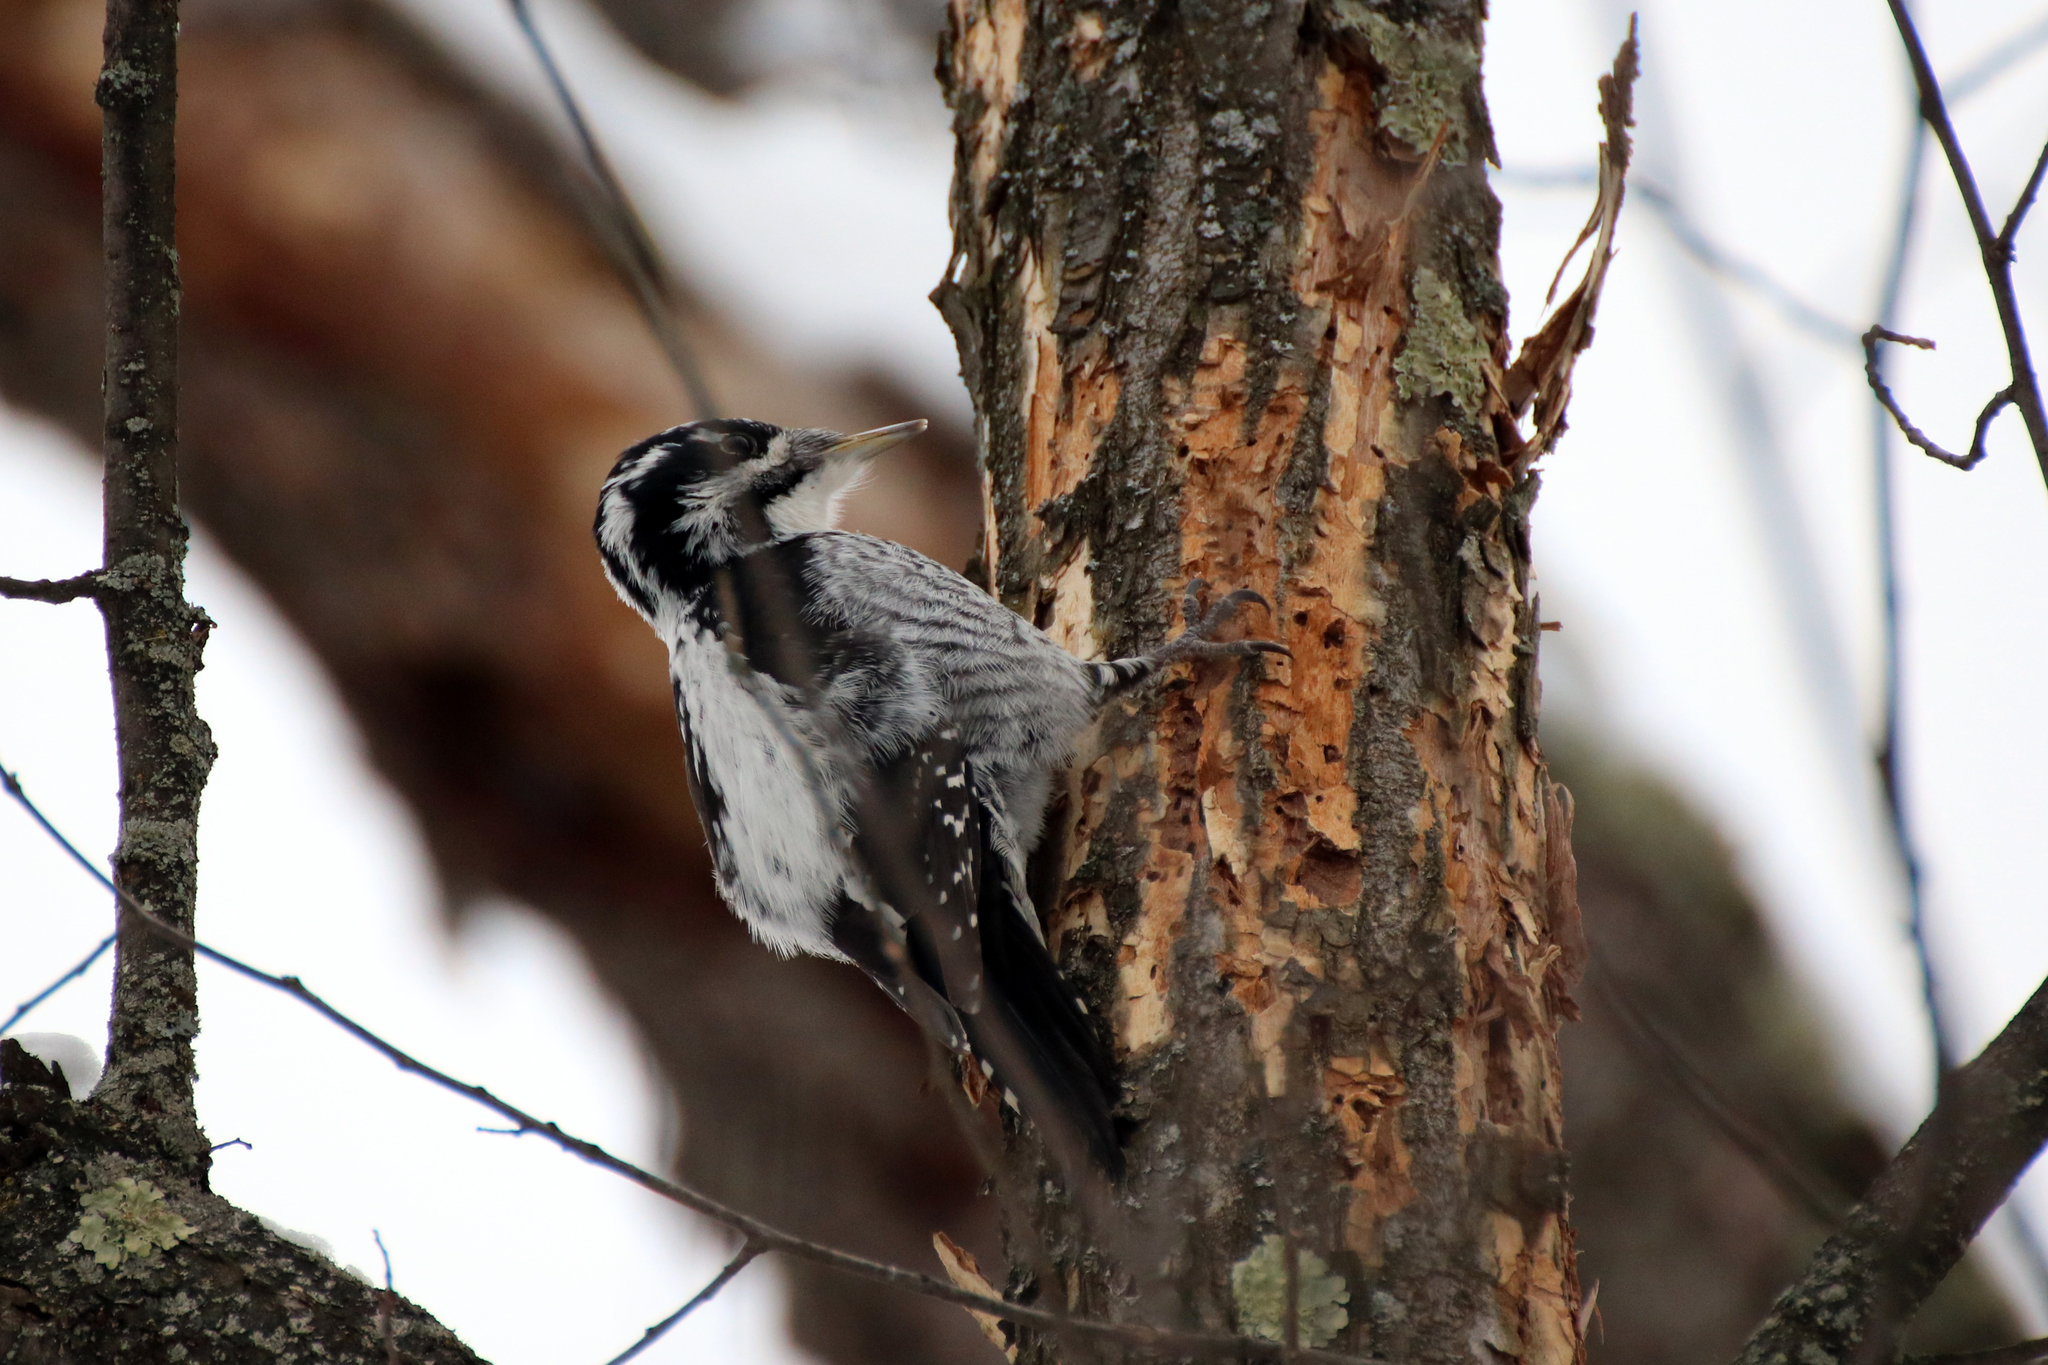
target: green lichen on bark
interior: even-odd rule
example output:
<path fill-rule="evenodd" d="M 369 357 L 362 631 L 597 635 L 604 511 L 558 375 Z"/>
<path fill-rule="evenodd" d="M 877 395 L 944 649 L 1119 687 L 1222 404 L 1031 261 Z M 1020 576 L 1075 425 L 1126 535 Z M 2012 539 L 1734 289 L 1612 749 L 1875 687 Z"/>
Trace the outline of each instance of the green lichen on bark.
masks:
<path fill-rule="evenodd" d="M 1483 368 L 1490 354 L 1476 324 L 1468 316 L 1455 290 L 1429 267 L 1417 267 L 1410 287 L 1413 310 L 1401 352 L 1393 362 L 1397 391 L 1404 401 L 1414 402 L 1439 394 L 1450 396 L 1469 419 L 1481 415 L 1484 396 Z"/>
<path fill-rule="evenodd" d="M 125 1365 L 384 1365 L 397 1358 L 418 1365 L 475 1365 L 476 1358 L 441 1324 L 406 1300 L 383 1292 L 218 1197 L 170 1161 L 133 1159 L 126 1117 L 95 1100 L 71 1100 L 63 1081 L 9 1039 L 0 1048 L 0 1288 L 0 1362 L 118 1361 Z"/>
<path fill-rule="evenodd" d="M 1425 155 L 1443 129 L 1449 130 L 1442 156 L 1445 165 L 1462 165 L 1472 152 L 1468 132 L 1469 92 L 1480 73 L 1480 50 L 1476 42 L 1438 22 L 1407 24 L 1358 0 L 1330 0 L 1321 7 L 1325 21 L 1337 35 L 1363 47 L 1383 76 L 1374 91 L 1376 113 L 1381 129 L 1416 155 Z"/>
<path fill-rule="evenodd" d="M 192 1236 L 198 1230 L 165 1203 L 163 1191 L 146 1179 L 123 1176 L 82 1196 L 80 1203 L 83 1214 L 77 1227 L 64 1240 L 77 1246 L 104 1267 L 114 1268 L 129 1260 L 144 1260 Z"/>
<path fill-rule="evenodd" d="M 1257 1247 L 1231 1267 L 1231 1286 L 1240 1332 L 1263 1340 L 1284 1341 L 1288 1292 L 1284 1237 L 1267 1235 Z M 1322 1258 L 1308 1251 L 1297 1251 L 1295 1282 L 1296 1326 L 1300 1344 L 1314 1348 L 1328 1345 L 1349 1323 L 1348 1305 L 1350 1296 L 1343 1276 L 1331 1274 Z"/>

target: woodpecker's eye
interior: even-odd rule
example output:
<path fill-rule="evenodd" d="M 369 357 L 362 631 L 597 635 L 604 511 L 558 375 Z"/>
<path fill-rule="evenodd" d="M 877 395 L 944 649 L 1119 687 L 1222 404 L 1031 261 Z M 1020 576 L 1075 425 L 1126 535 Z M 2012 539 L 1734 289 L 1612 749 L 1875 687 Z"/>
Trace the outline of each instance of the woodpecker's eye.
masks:
<path fill-rule="evenodd" d="M 723 435 L 720 442 L 722 450 L 737 459 L 742 460 L 753 458 L 759 453 L 759 446 L 755 439 L 748 434 L 735 432 Z"/>

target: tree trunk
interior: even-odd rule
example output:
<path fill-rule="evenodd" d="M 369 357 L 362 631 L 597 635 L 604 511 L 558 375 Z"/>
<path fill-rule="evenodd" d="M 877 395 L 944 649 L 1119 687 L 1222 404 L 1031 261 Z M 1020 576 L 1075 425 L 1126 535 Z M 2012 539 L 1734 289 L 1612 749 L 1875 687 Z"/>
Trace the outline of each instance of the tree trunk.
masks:
<path fill-rule="evenodd" d="M 1089 10 L 1014 0 L 955 0 L 941 61 L 956 119 L 955 262 L 937 296 L 958 337 L 987 467 L 987 579 L 1003 600 L 1091 658 L 1135 651 L 1176 629 L 1183 583 L 1260 589 L 1274 613 L 1247 611 L 1241 629 L 1287 643 L 1293 659 L 1207 665 L 1109 714 L 1055 801 L 1039 858 L 1048 933 L 1064 969 L 1111 1025 L 1131 1125 L 1124 1264 L 1094 1249 L 1069 1202 L 1048 1189 L 1028 1216 L 1079 1312 L 1262 1334 L 1407 1361 L 1574 1361 L 1582 1350 L 1565 1184 L 1557 1038 L 1582 956 L 1569 843 L 1569 797 L 1549 782 L 1536 741 L 1536 620 L 1527 529 L 1538 480 L 1502 449 L 1520 449 L 1501 397 L 1506 301 L 1495 258 L 1499 211 L 1481 169 L 1492 148 L 1479 82 L 1482 7 L 1179 3 Z M 1260 1303 L 1260 1278 L 1295 1290 L 1295 1311 Z"/>
<path fill-rule="evenodd" d="M 210 621 L 185 599 L 183 566 L 188 532 L 179 504 L 177 348 L 180 312 L 175 219 L 175 133 L 178 12 L 176 0 L 113 0 L 106 9 L 104 59 L 95 95 L 102 109 L 102 237 L 105 267 L 105 331 L 102 426 L 105 578 L 98 595 L 105 623 L 120 769 L 120 839 L 113 861 L 116 884 L 171 925 L 193 933 L 198 870 L 197 830 L 200 799 L 214 755 L 209 729 L 196 711 L 194 682 Z M 137 1127 L 142 1146 L 189 1174 L 203 1174 L 211 1161 L 194 1106 L 193 1038 L 198 1031 L 197 979 L 191 952 L 162 943 L 124 917 L 120 925 L 106 1074 L 99 1105 Z"/>

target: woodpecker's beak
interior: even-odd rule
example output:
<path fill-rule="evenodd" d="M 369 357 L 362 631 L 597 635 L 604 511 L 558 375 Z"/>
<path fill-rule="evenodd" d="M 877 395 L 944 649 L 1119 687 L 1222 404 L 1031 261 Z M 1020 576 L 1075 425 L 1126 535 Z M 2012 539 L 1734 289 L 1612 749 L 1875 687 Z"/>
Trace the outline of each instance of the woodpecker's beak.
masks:
<path fill-rule="evenodd" d="M 829 462 L 836 464 L 846 461 L 863 462 L 904 441 L 927 430 L 928 422 L 923 419 L 911 421 L 843 437 L 825 448 L 823 453 Z"/>

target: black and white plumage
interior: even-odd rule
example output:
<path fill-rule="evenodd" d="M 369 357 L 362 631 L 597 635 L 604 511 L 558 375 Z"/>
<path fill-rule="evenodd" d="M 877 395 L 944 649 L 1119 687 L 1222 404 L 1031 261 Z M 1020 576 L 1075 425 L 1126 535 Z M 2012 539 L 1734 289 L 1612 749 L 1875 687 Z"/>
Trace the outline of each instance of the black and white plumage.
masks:
<path fill-rule="evenodd" d="M 895 543 L 834 529 L 839 506 L 876 454 L 925 428 L 922 421 L 851 436 L 720 419 L 673 427 L 621 455 L 601 493 L 595 530 L 608 577 L 665 641 L 695 801 L 712 850 L 719 890 L 757 939 L 777 951 L 852 960 L 936 1038 L 979 1064 L 1042 1129 L 1084 1146 L 1111 1173 L 1122 1165 L 1110 1114 L 1116 1091 L 1100 1039 L 1048 954 L 1025 885 L 1025 859 L 1037 841 L 1052 776 L 1107 699 L 1179 660 L 1284 650 L 1265 641 L 1215 643 L 1206 638 L 1254 593 L 1233 593 L 1195 622 L 1199 582 L 1189 587 L 1189 633 L 1150 654 L 1098 664 L 1074 657 L 957 573 Z"/>

